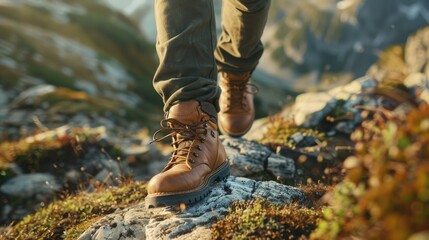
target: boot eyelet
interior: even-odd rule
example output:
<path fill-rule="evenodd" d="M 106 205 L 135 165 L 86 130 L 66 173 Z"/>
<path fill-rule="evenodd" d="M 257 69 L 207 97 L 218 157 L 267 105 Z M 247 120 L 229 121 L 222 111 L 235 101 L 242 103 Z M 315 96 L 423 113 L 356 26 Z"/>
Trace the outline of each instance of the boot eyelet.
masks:
<path fill-rule="evenodd" d="M 212 129 L 211 131 L 211 136 L 214 137 L 217 135 L 215 133 Z"/>
<path fill-rule="evenodd" d="M 204 122 L 203 125 L 203 127 L 206 127 L 204 128 L 208 127 L 208 123 L 206 122 Z"/>
<path fill-rule="evenodd" d="M 193 152 L 193 156 L 195 157 L 199 157 L 199 154 L 195 152 Z"/>
<path fill-rule="evenodd" d="M 193 159 L 189 159 L 189 162 L 193 164 L 195 164 L 195 160 Z"/>
<path fill-rule="evenodd" d="M 204 150 L 203 149 L 203 147 L 198 145 L 195 147 L 200 151 Z"/>

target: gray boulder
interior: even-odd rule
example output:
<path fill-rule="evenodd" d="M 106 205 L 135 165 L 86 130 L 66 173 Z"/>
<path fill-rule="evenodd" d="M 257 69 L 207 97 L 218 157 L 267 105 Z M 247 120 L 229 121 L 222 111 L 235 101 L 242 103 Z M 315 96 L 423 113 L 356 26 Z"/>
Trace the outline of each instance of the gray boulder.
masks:
<path fill-rule="evenodd" d="M 335 117 L 344 118 L 341 122 L 335 124 L 334 129 L 339 132 L 347 133 L 351 133 L 362 120 L 360 114 L 362 111 L 354 107 L 358 105 L 366 105 L 370 104 L 364 101 L 363 95 L 371 89 L 375 88 L 380 84 L 377 80 L 370 76 L 366 76 L 355 80 L 343 86 L 340 86 L 325 92 L 309 93 L 302 94 L 297 97 L 291 111 L 286 109 L 282 112 L 282 116 L 286 117 L 290 117 L 291 113 L 296 124 L 304 128 L 316 127 L 320 125 L 322 121 L 337 108 L 341 108 L 341 110 L 351 115 L 352 116 L 337 116 Z"/>
<path fill-rule="evenodd" d="M 419 99 L 428 103 L 429 103 L 429 76 L 422 73 L 411 73 L 404 81 L 404 85 L 412 89 L 416 92 Z"/>
<path fill-rule="evenodd" d="M 136 206 L 118 211 L 103 218 L 96 222 L 79 237 L 79 240 L 96 240 L 121 239 L 125 240 L 138 239 L 210 239 L 211 235 L 210 226 L 218 220 L 223 218 L 227 214 L 230 204 L 236 201 L 258 198 L 265 198 L 274 203 L 290 204 L 294 201 L 305 202 L 303 193 L 295 188 L 283 185 L 272 181 L 266 182 L 261 182 L 245 178 L 231 176 L 225 183 L 218 183 L 211 191 L 207 198 L 196 204 L 189 206 L 184 210 L 179 210 L 171 208 L 166 208 L 146 209 L 143 203 Z"/>
<path fill-rule="evenodd" d="M 226 150 L 231 169 L 231 175 L 236 176 L 241 176 L 243 177 L 267 171 L 271 173 L 275 176 L 284 179 L 293 179 L 295 172 L 295 164 L 293 160 L 273 153 L 270 149 L 265 146 L 252 141 L 248 141 L 241 138 L 232 138 L 221 136 L 221 139 Z"/>
<path fill-rule="evenodd" d="M 62 186 L 58 184 L 53 175 L 40 173 L 33 174 L 25 174 L 17 176 L 9 180 L 3 184 L 0 188 L 1 192 L 8 196 L 22 198 L 26 199 L 33 198 L 42 201 L 50 198 L 54 195 L 56 191 L 60 190 Z"/>
<path fill-rule="evenodd" d="M 328 114 L 335 108 L 337 100 L 334 96 L 328 93 L 324 92 L 318 93 L 305 93 L 298 96 L 295 103 L 293 112 L 295 113 L 294 116 L 295 123 L 303 127 L 313 127 L 318 125 L 324 118 Z"/>

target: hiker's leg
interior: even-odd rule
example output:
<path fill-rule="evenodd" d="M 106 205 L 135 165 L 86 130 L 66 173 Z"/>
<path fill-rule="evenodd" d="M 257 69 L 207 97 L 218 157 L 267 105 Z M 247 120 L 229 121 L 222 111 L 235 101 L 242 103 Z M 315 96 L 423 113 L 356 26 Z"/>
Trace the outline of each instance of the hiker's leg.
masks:
<path fill-rule="evenodd" d="M 206 101 L 216 103 L 219 95 L 220 91 L 216 83 L 216 67 L 214 57 L 214 52 L 216 40 L 215 23 L 213 5 L 212 0 L 155 0 L 155 10 L 157 33 L 157 38 L 156 47 L 160 62 L 153 81 L 155 89 L 161 96 L 165 104 L 164 111 L 168 111 L 171 106 L 177 102 L 191 100 Z"/>
<path fill-rule="evenodd" d="M 222 15 L 222 31 L 215 54 L 218 70 L 224 72 L 238 75 L 249 72 L 252 72 L 258 63 L 263 51 L 263 47 L 260 40 L 266 23 L 270 4 L 270 0 L 223 0 Z"/>

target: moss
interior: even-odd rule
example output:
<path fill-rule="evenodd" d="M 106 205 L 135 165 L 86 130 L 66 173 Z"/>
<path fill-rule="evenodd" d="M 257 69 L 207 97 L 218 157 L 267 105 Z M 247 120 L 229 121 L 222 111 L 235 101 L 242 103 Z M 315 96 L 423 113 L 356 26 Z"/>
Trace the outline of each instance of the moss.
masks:
<path fill-rule="evenodd" d="M 30 64 L 32 65 L 27 65 L 27 70 L 29 74 L 38 78 L 42 79 L 47 83 L 56 86 L 63 87 L 71 89 L 76 89 L 74 85 L 74 81 L 69 77 L 58 71 L 49 67 L 50 66 L 46 66 L 39 64 Z"/>
<path fill-rule="evenodd" d="M 215 239 L 305 239 L 315 229 L 317 221 L 321 216 L 321 210 L 303 207 L 295 204 L 289 205 L 276 205 L 264 200 L 254 200 L 234 203 L 231 207 L 227 216 L 212 226 L 212 237 Z"/>
<path fill-rule="evenodd" d="M 320 202 L 321 198 L 327 193 L 331 191 L 333 188 L 333 186 L 321 184 L 305 184 L 307 185 L 302 185 L 298 186 L 299 189 L 304 192 L 306 198 L 308 207 L 319 207 L 324 204 Z"/>
<path fill-rule="evenodd" d="M 23 75 L 17 71 L 12 69 L 7 68 L 3 66 L 0 66 L 0 86 L 1 86 L 6 89 L 10 89 L 17 85 L 17 84 L 19 81 L 19 80 Z"/>
<path fill-rule="evenodd" d="M 293 120 L 287 120 L 278 116 L 274 116 L 270 118 L 267 132 L 266 132 L 261 140 L 261 143 L 269 146 L 274 149 L 277 147 L 284 147 L 295 148 L 296 144 L 289 138 L 294 134 L 299 132 L 303 134 L 304 136 L 309 135 L 313 136 L 319 139 L 324 139 L 324 134 L 314 129 L 306 128 L 302 128 L 296 125 Z"/>
<path fill-rule="evenodd" d="M 64 167 L 67 163 L 76 164 L 82 161 L 81 159 L 84 154 L 84 150 L 93 147 L 98 149 L 102 149 L 114 159 L 125 156 L 121 149 L 114 145 L 107 143 L 103 144 L 99 143 L 99 134 L 91 134 L 82 128 L 75 128 L 72 132 L 60 137 L 55 136 L 38 141 L 30 142 L 25 139 L 18 141 L 6 141 L 0 143 L 0 169 L 2 168 L 7 169 L 8 163 L 15 163 L 19 166 L 26 172 L 51 171 L 60 174 L 67 170 Z"/>
<path fill-rule="evenodd" d="M 7 233 L 0 237 L 2 239 L 75 239 L 91 224 L 103 216 L 113 212 L 117 209 L 121 209 L 139 203 L 147 194 L 145 185 L 139 182 L 129 182 L 120 187 L 103 188 L 98 189 L 93 193 L 81 193 L 77 195 L 58 200 L 41 209 L 34 214 L 28 216 L 14 226 Z"/>
<path fill-rule="evenodd" d="M 36 100 L 36 104 L 48 103 L 50 106 L 47 113 L 53 114 L 57 113 L 64 114 L 75 114 L 76 112 L 85 113 L 90 113 L 117 112 L 118 109 L 120 109 L 120 103 L 116 101 L 109 99 L 101 97 L 94 97 L 84 92 L 80 91 L 76 91 L 65 88 L 57 88 L 54 92 L 44 95 L 40 97 Z"/>

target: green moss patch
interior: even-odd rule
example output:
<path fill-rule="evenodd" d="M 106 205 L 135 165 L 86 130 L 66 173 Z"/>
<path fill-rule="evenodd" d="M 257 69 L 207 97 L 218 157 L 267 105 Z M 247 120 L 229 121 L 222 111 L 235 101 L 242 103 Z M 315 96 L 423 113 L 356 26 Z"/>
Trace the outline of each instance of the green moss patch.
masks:
<path fill-rule="evenodd" d="M 213 225 L 212 229 L 213 239 L 305 239 L 316 227 L 317 222 L 321 215 L 321 209 L 316 209 L 303 207 L 295 204 L 289 205 L 279 205 L 273 204 L 265 200 L 258 199 L 244 202 L 237 202 L 233 204 L 228 215 L 222 220 Z"/>
<path fill-rule="evenodd" d="M 119 187 L 115 187 L 98 189 L 92 193 L 81 193 L 74 196 L 70 196 L 52 203 L 46 207 L 33 214 L 26 217 L 20 222 L 14 226 L 6 233 L 0 236 L 1 239 L 76 239 L 80 234 L 84 232 L 89 225 L 107 214 L 112 213 L 116 210 L 131 206 L 142 201 L 147 194 L 145 185 L 139 182 L 128 182 Z"/>
<path fill-rule="evenodd" d="M 287 120 L 278 116 L 271 117 L 267 132 L 264 135 L 260 143 L 270 146 L 274 149 L 277 147 L 284 147 L 295 148 L 295 143 L 289 139 L 294 134 L 299 132 L 305 135 L 310 135 L 320 139 L 324 139 L 324 134 L 320 132 L 315 129 L 303 128 L 296 125 L 292 119 Z"/>
<path fill-rule="evenodd" d="M 70 161 L 75 161 L 84 154 L 84 150 L 88 147 L 94 147 L 99 148 L 106 152 L 106 154 L 110 154 L 114 157 L 123 157 L 123 153 L 117 146 L 107 143 L 101 144 L 99 143 L 100 133 L 92 132 L 85 128 L 76 128 L 68 130 L 70 131 L 61 135 L 54 134 L 41 140 L 37 140 L 37 135 L 17 141 L 8 141 L 0 142 L 0 168 L 5 167 L 10 163 L 15 163 L 22 166 L 27 171 L 48 170 L 40 166 L 40 165 L 45 163 L 52 166 L 52 164 L 59 160 L 64 163 Z"/>

